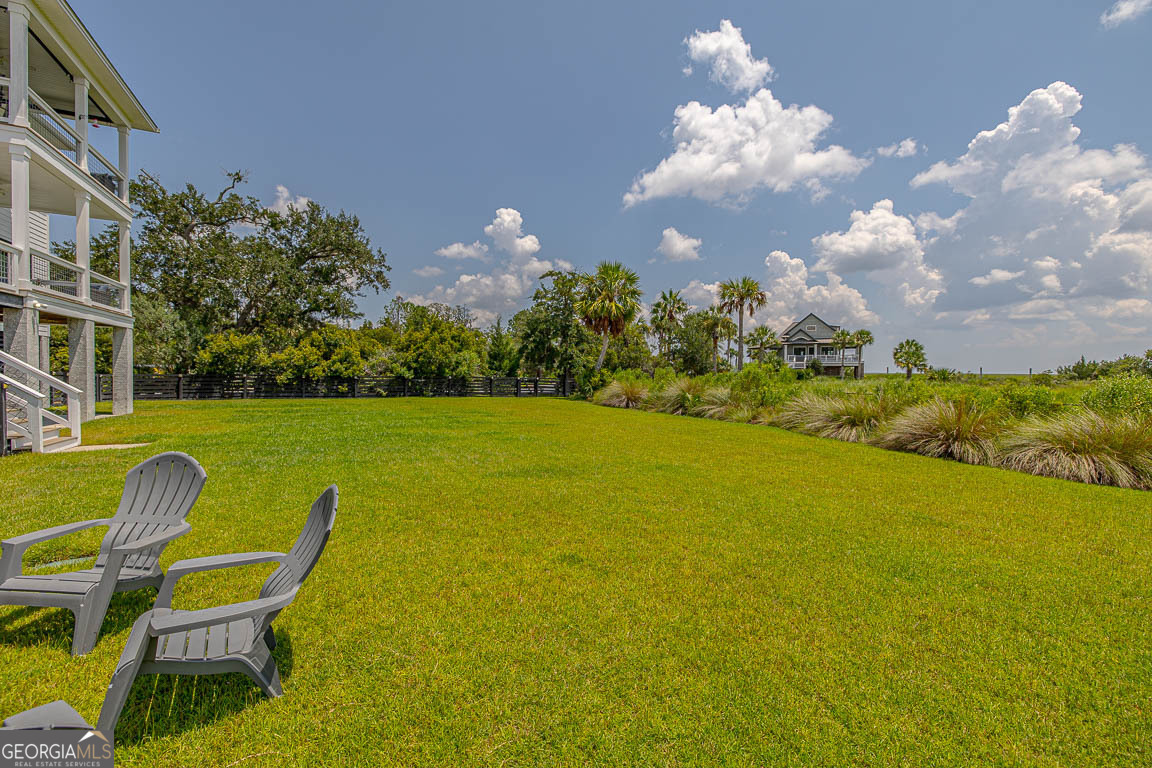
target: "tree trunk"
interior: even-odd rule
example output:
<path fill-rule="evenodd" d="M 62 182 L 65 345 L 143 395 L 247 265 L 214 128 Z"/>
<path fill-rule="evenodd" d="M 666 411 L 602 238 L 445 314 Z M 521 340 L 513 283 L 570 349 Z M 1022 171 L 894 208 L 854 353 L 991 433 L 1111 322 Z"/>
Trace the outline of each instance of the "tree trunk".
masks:
<path fill-rule="evenodd" d="M 906 367 L 906 380 L 910 380 L 912 376 L 912 370 L 914 370 L 910 367 Z"/>
<path fill-rule="evenodd" d="M 716 373 L 718 372 L 718 339 L 714 341 L 714 359 L 713 372 Z"/>
<path fill-rule="evenodd" d="M 601 368 L 605 358 L 611 336 L 607 332 L 604 336 L 603 344 L 595 367 L 595 371 L 599 371 Z"/>
<path fill-rule="evenodd" d="M 843 382 L 845 377 L 844 375 L 845 347 L 840 347 L 841 366 L 840 377 Z"/>
<path fill-rule="evenodd" d="M 740 305 L 739 309 L 738 332 L 738 357 L 736 370 L 739 372 L 742 368 L 744 360 L 744 345 L 743 322 L 743 305 Z"/>

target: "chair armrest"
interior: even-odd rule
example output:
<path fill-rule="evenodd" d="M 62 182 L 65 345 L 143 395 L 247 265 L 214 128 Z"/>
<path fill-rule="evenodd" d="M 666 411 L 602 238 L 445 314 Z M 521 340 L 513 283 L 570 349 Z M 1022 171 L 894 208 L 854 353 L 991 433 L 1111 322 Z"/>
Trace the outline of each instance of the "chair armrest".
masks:
<path fill-rule="evenodd" d="M 150 634 L 159 635 L 216 625 L 247 618 L 262 616 L 281 610 L 293 601 L 298 587 L 282 595 L 200 610 L 172 612 L 161 615 L 153 615 L 150 621 Z"/>
<path fill-rule="evenodd" d="M 128 554 L 153 547 L 159 544 L 166 543 L 185 534 L 192 529 L 188 522 L 182 522 L 177 526 L 170 530 L 129 543 L 122 544 L 112 548 L 112 554 Z"/>
<path fill-rule="evenodd" d="M 276 552 L 255 552 L 203 557 L 177 561 L 168 568 L 154 605 L 157 608 L 170 608 L 175 585 L 184 576 L 193 573 L 271 562 L 281 562 L 286 555 Z"/>
<path fill-rule="evenodd" d="M 10 538 L 0 542 L 0 552 L 3 556 L 0 560 L 0 581 L 20 575 L 21 571 L 21 563 L 24 551 L 31 545 L 45 542 L 91 528 L 103 525 L 107 525 L 111 522 L 111 518 L 105 518 L 61 525 L 39 531 Z"/>

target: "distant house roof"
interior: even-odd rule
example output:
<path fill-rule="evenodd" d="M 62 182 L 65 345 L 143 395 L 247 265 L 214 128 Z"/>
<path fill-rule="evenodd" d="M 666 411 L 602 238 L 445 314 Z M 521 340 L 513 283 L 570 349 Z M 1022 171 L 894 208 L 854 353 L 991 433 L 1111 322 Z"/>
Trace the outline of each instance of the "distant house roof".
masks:
<path fill-rule="evenodd" d="M 810 313 L 787 327 L 781 336 L 781 342 L 803 341 L 824 342 L 830 342 L 835 331 L 840 330 L 840 326 L 827 323 L 814 314 Z"/>

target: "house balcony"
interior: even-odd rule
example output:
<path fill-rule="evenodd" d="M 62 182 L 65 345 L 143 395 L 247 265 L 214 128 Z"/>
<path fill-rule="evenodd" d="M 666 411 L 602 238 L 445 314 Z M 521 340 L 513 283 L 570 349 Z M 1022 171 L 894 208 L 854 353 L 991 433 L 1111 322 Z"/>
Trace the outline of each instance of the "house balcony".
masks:
<path fill-rule="evenodd" d="M 36 295 L 49 305 L 64 306 L 81 304 L 100 314 L 111 313 L 128 316 L 128 286 L 124 283 L 37 249 L 31 249 L 28 274 L 19 274 L 20 253 L 6 243 L 0 242 L 0 289 Z"/>
<path fill-rule="evenodd" d="M 92 194 L 92 218 L 111 220 L 128 220 L 132 216 L 126 201 L 128 182 L 121 170 L 81 136 L 70 120 L 61 115 L 31 88 L 28 92 L 28 128 L 23 128 L 10 120 L 9 79 L 0 76 L 0 119 L 5 130 L 3 138 L 10 141 L 24 135 L 33 154 L 33 171 L 31 175 L 30 201 L 32 209 L 69 216 L 75 212 L 75 193 L 80 188 Z M 10 170 L 6 161 L 0 161 L 0 206 L 10 206 Z"/>
<path fill-rule="evenodd" d="M 790 368 L 799 369 L 805 369 L 811 360 L 816 359 L 824 366 L 839 366 L 843 364 L 846 368 L 861 364 L 861 360 L 854 352 L 846 350 L 842 361 L 840 354 L 798 355 L 785 355 L 785 362 Z"/>

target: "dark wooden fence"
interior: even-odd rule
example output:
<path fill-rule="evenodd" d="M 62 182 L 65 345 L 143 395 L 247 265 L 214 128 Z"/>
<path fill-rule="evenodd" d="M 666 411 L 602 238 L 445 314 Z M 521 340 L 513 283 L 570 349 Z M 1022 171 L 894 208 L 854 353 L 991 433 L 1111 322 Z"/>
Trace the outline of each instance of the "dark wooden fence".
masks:
<path fill-rule="evenodd" d="M 206 400 L 229 399 L 411 397 L 563 397 L 575 393 L 574 378 L 475 377 L 458 379 L 442 378 L 405 379 L 398 377 L 369 377 L 295 382 L 282 384 L 272 380 L 250 377 L 222 377 L 137 374 L 134 381 L 134 400 Z M 112 376 L 105 374 L 97 375 L 96 401 L 112 401 Z"/>

